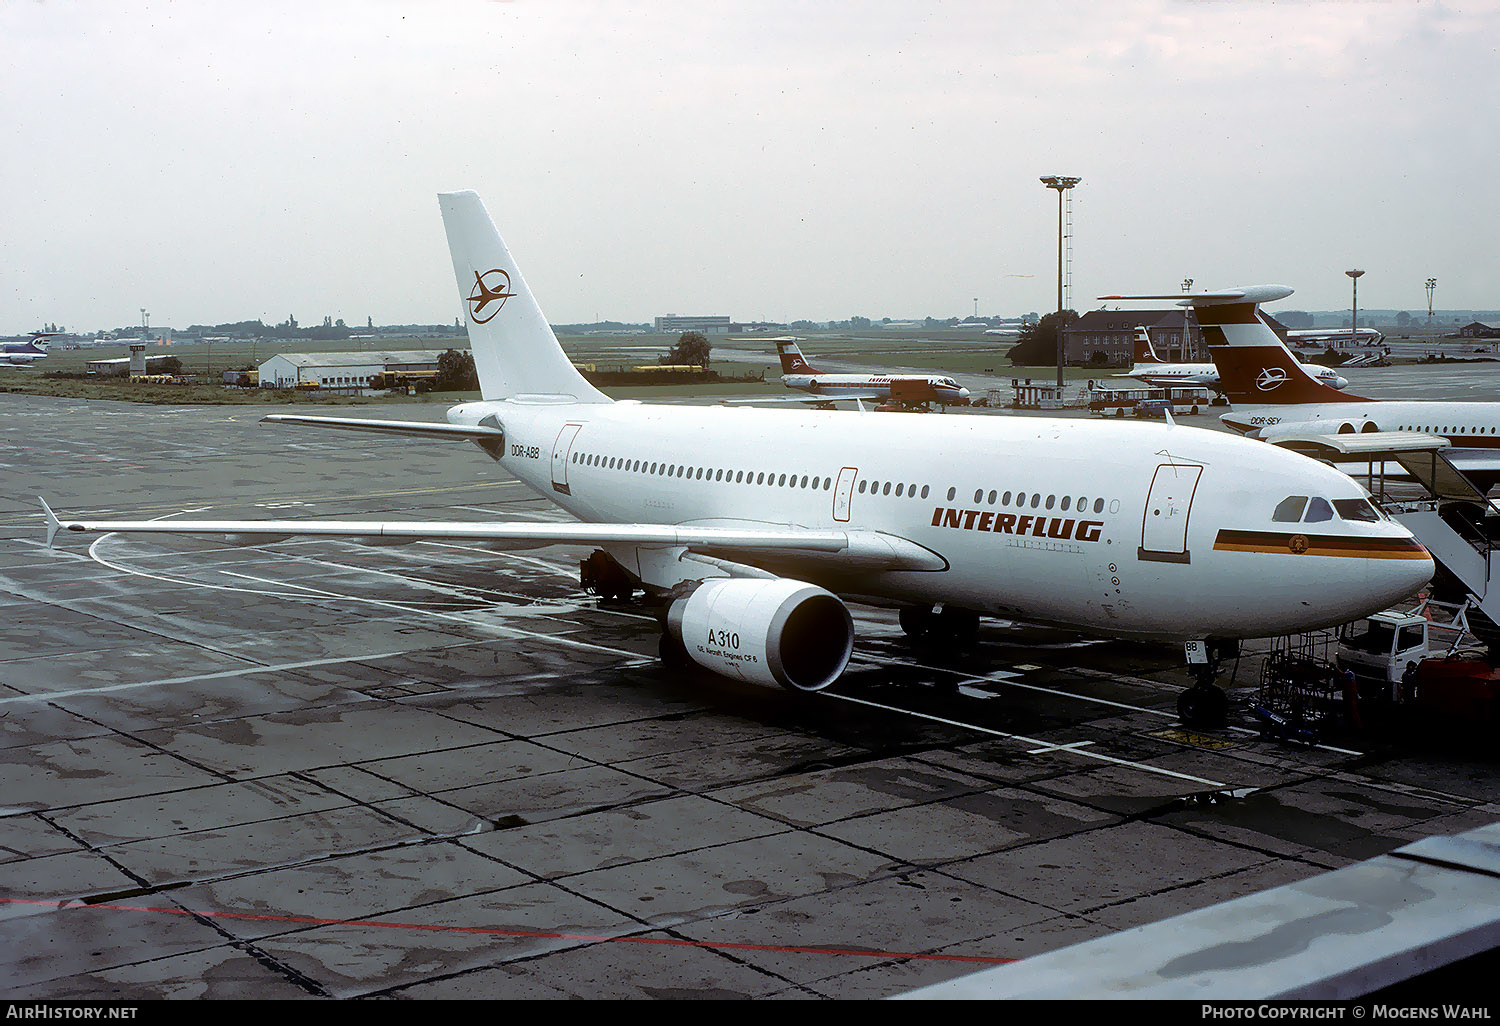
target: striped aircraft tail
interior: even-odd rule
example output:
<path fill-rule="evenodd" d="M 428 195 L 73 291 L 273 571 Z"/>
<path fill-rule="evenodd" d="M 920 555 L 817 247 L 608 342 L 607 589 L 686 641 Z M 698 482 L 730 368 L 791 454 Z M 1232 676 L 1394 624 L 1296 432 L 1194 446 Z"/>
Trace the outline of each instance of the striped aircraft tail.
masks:
<path fill-rule="evenodd" d="M 1154 351 L 1147 328 L 1143 326 L 1136 326 L 1133 348 L 1133 359 L 1136 364 L 1160 364 L 1164 363 Z"/>
<path fill-rule="evenodd" d="M 809 364 L 801 352 L 798 344 L 794 341 L 780 341 L 776 343 L 783 374 L 816 374 L 821 373 Z"/>
<path fill-rule="evenodd" d="M 1174 300 L 1180 305 L 1192 307 L 1219 375 L 1219 386 L 1231 404 L 1253 406 L 1346 402 L 1365 402 L 1369 399 L 1337 389 L 1317 379 L 1297 360 L 1260 314 L 1259 304 L 1286 298 L 1294 292 L 1287 286 L 1267 285 L 1199 293 L 1143 296 L 1108 296 L 1101 299 Z"/>

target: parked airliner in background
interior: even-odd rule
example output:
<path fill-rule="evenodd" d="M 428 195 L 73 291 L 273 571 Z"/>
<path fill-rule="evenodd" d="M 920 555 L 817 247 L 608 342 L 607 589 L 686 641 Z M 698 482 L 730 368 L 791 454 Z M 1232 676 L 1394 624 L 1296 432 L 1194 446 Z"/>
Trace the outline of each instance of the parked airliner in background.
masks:
<path fill-rule="evenodd" d="M 1500 481 L 1500 402 L 1481 402 L 1373 399 L 1332 388 L 1312 375 L 1265 322 L 1258 305 L 1288 297 L 1294 290 L 1285 286 L 1265 285 L 1236 289 L 1177 296 L 1106 297 L 1113 299 L 1174 299 L 1194 309 L 1233 411 L 1220 415 L 1222 423 L 1250 437 L 1274 442 L 1296 436 L 1367 434 L 1378 432 L 1415 433 L 1445 437 L 1452 447 L 1444 450 L 1445 458 L 1484 488 Z"/>
<path fill-rule="evenodd" d="M 0 364 L 28 365 L 48 357 L 47 339 L 56 336 L 58 332 L 33 332 L 25 343 L 10 343 L 0 346 Z"/>
<path fill-rule="evenodd" d="M 1325 345 L 1340 346 L 1344 345 L 1373 346 L 1381 344 L 1385 336 L 1375 328 L 1360 328 L 1353 332 L 1349 329 L 1326 328 L 1287 330 L 1288 341 L 1293 345 Z"/>
<path fill-rule="evenodd" d="M 1155 352 L 1147 329 L 1143 326 L 1137 326 L 1133 346 L 1134 364 L 1130 371 L 1112 377 L 1129 377 L 1156 387 L 1189 386 L 1205 387 L 1224 395 L 1226 390 L 1221 386 L 1219 370 L 1214 363 L 1168 363 L 1160 359 Z M 1308 368 L 1309 373 L 1333 389 L 1345 389 L 1349 382 L 1332 368 L 1314 365 Z"/>
<path fill-rule="evenodd" d="M 578 519 L 572 523 L 174 520 L 61 521 L 47 508 L 49 543 L 59 531 L 211 534 L 247 542 L 290 535 L 372 539 L 459 539 L 496 545 L 562 544 L 598 548 L 662 605 L 664 659 L 692 663 L 730 678 L 811 691 L 833 683 L 846 668 L 855 638 L 847 600 L 899 607 L 907 630 L 949 638 L 973 631 L 981 614 L 1023 619 L 1111 638 L 1180 643 L 1269 636 L 1343 623 L 1408 597 L 1432 577 L 1433 561 L 1407 530 L 1381 516 L 1354 480 L 1316 461 L 1225 433 L 1181 426 L 976 415 L 960 417 L 613 402 L 583 379 L 569 361 L 475 192 L 439 196 L 483 399 L 452 407 L 444 424 L 272 414 L 269 421 L 473 440 L 507 472 Z M 1328 504 L 1336 515 L 1316 524 L 1285 522 L 1272 515 L 1297 495 Z"/>
<path fill-rule="evenodd" d="M 795 338 L 772 339 L 776 344 L 783 372 L 782 381 L 786 387 L 801 390 L 822 399 L 857 399 L 896 403 L 907 406 L 917 406 L 935 403 L 939 405 L 966 405 L 970 400 L 969 390 L 950 377 L 941 375 L 895 374 L 843 374 L 820 371 L 809 364 L 801 352 Z"/>

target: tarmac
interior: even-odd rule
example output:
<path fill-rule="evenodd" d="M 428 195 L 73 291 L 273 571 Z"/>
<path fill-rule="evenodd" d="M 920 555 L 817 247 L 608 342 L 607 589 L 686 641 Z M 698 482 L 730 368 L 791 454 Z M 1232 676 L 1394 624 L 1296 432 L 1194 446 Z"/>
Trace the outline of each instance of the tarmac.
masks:
<path fill-rule="evenodd" d="M 305 539 L 238 548 L 203 539 L 63 535 L 48 549 L 37 495 L 65 516 L 92 517 L 556 518 L 557 512 L 470 445 L 256 424 L 272 407 L 157 407 L 0 394 L 0 843 L 0 996 L 7 1000 L 244 998 L 881 998 L 1337 869 L 1429 836 L 1458 833 L 1500 820 L 1492 743 L 1458 725 L 1335 731 L 1314 747 L 1259 737 L 1244 712 L 1269 643 L 1250 643 L 1224 682 L 1238 703 L 1229 729 L 1190 733 L 1177 724 L 1174 701 L 1188 681 L 1180 648 L 1084 639 L 1024 624 L 986 622 L 972 651 L 936 653 L 909 646 L 889 610 L 854 607 L 857 642 L 849 672 L 825 693 L 795 694 L 662 667 L 650 609 L 605 605 L 578 590 L 578 550 L 543 548 L 508 554 L 451 542 L 379 547 Z M 441 408 L 393 407 L 377 415 L 437 420 Z"/>

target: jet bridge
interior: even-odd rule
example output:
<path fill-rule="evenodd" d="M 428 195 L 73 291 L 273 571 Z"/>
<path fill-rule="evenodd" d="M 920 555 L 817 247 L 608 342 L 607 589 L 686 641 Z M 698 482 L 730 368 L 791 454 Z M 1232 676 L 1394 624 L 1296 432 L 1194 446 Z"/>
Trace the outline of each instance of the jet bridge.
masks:
<path fill-rule="evenodd" d="M 1354 477 L 1363 479 L 1388 516 L 1407 527 L 1436 560 L 1442 573 L 1462 587 L 1471 609 L 1477 608 L 1491 623 L 1500 624 L 1500 507 L 1488 499 L 1487 488 L 1464 471 L 1464 460 L 1446 437 L 1413 432 L 1369 432 L 1361 434 L 1293 434 L 1274 439 L 1274 443 L 1337 466 Z M 1394 478 L 1407 488 L 1406 494 L 1392 488 Z"/>

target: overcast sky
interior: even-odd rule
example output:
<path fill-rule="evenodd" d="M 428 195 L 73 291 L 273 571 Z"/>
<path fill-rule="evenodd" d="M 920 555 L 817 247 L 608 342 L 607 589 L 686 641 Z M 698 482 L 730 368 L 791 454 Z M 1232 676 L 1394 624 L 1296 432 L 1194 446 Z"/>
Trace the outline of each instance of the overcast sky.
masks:
<path fill-rule="evenodd" d="M 1348 308 L 1350 268 L 1361 267 L 1359 305 L 1425 311 L 1424 280 L 1436 276 L 1438 308 L 1500 308 L 1496 250 L 1500 202 L 1500 4 L 1463 2 L 1056 2 L 641 0 L 184 2 L 8 0 L 0 6 L 0 334 L 22 333 L 52 321 L 81 332 L 141 322 L 178 327 L 243 319 L 401 323 L 451 322 L 461 310 L 434 194 L 478 189 L 551 321 L 646 320 L 661 314 L 721 314 L 744 320 L 942 317 L 1055 309 L 1057 201 L 1038 176 L 1075 174 L 1073 307 L 1091 310 L 1103 294 L 1177 291 L 1186 276 L 1203 289 L 1276 282 L 1298 290 L 1273 310 Z"/>

